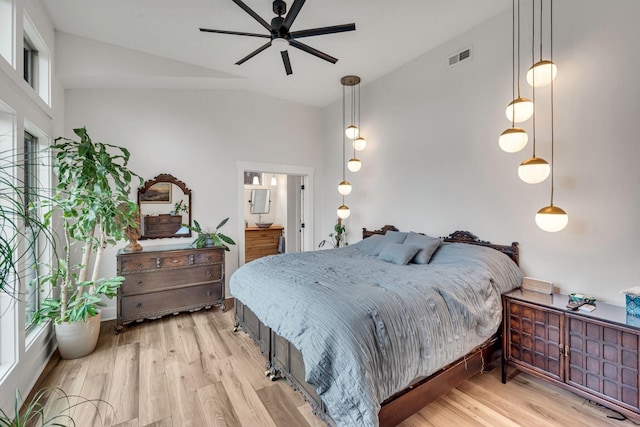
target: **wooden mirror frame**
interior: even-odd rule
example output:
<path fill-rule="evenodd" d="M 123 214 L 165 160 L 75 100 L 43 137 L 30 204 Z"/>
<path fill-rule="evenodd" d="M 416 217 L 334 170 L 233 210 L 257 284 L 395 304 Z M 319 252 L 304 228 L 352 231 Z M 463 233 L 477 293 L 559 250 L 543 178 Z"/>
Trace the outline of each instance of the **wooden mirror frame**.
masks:
<path fill-rule="evenodd" d="M 160 231 L 155 233 L 148 233 L 145 226 L 146 222 L 146 217 L 158 218 L 162 218 L 164 214 L 157 216 L 144 215 L 143 208 L 144 201 L 142 199 L 144 194 L 154 185 L 160 183 L 169 183 L 175 185 L 183 191 L 184 195 L 188 197 L 188 220 L 187 224 L 192 225 L 192 193 L 185 183 L 177 179 L 172 174 L 160 174 L 155 177 L 145 182 L 143 186 L 138 188 L 138 205 L 140 212 L 140 220 L 141 236 L 139 240 L 165 238 L 174 238 L 191 237 L 192 233 L 189 228 L 188 233 L 178 234 Z M 167 219 L 171 219 L 176 215 L 171 215 L 167 214 Z M 172 206 L 172 200 L 166 203 Z"/>

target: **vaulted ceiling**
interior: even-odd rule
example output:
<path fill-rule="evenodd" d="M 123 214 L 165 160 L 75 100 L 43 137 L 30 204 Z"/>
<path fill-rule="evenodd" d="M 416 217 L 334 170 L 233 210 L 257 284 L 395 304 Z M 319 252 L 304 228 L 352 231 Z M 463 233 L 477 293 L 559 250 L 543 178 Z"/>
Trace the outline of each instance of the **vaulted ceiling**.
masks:
<path fill-rule="evenodd" d="M 234 63 L 265 43 L 266 39 L 199 32 L 198 27 L 267 34 L 265 29 L 231 0 L 135 0 L 57 0 L 43 1 L 59 34 L 57 48 L 60 53 L 56 71 L 65 88 L 138 88 L 237 89 L 257 92 L 314 106 L 323 106 L 339 98 L 341 93 L 340 78 L 348 73 L 362 76 L 363 85 L 395 69 L 461 33 L 509 8 L 512 2 L 505 0 L 306 0 L 290 31 L 355 22 L 356 31 L 305 38 L 304 43 L 339 59 L 335 65 L 292 47 L 288 49 L 293 71 L 291 76 L 286 75 L 279 52 L 271 47 L 239 66 Z M 243 0 L 268 23 L 274 15 L 271 0 Z M 287 0 L 288 7 L 294 0 Z"/>

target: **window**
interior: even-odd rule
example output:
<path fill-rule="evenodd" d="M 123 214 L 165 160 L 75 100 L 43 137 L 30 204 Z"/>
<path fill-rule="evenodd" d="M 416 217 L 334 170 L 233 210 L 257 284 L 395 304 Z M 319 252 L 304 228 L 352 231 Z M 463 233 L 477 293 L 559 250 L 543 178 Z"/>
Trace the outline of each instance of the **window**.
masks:
<path fill-rule="evenodd" d="M 9 64 L 15 68 L 15 64 L 13 56 L 13 44 L 14 18 L 13 20 L 14 12 L 13 0 L 0 0 L 0 57 L 4 58 Z"/>
<path fill-rule="evenodd" d="M 38 275 L 37 265 L 39 249 L 38 236 L 30 232 L 30 218 L 37 218 L 38 212 L 35 207 L 38 200 L 38 155 L 39 151 L 38 138 L 25 130 L 24 143 L 24 195 L 23 202 L 26 215 L 25 228 L 25 267 L 24 272 L 25 294 L 25 326 L 28 331 L 32 327 L 31 321 L 34 314 L 39 308 Z"/>
<path fill-rule="evenodd" d="M 33 45 L 29 39 L 25 35 L 23 45 L 23 76 L 25 81 L 33 88 L 38 92 L 38 86 L 37 88 L 38 80 L 38 52 Z"/>

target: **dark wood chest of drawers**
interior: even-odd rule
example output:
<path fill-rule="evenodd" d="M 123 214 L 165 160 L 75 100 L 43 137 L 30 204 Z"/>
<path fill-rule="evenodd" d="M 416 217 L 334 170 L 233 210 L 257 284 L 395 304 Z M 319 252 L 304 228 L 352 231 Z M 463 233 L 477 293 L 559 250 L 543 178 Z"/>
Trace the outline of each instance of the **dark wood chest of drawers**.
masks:
<path fill-rule="evenodd" d="M 504 320 L 503 349 L 503 382 L 506 382 L 506 366 L 512 366 L 544 379 L 589 399 L 611 408 L 636 421 L 640 421 L 640 318 L 626 314 L 626 308 L 598 302 L 594 312 L 570 311 L 565 308 L 569 296 L 560 294 L 546 295 L 528 291 L 516 290 L 503 295 Z"/>
<path fill-rule="evenodd" d="M 182 215 L 159 215 L 157 216 L 144 216 L 143 233 L 144 237 L 166 236 L 175 234 L 182 226 Z"/>
<path fill-rule="evenodd" d="M 168 314 L 176 314 L 183 311 L 192 311 L 217 305 L 225 309 L 224 297 L 225 253 L 224 248 L 217 247 L 209 248 L 195 248 L 171 245 L 151 247 L 140 252 L 130 253 L 119 252 L 117 256 L 117 274 L 126 277 L 118 292 L 117 301 L 117 329 L 121 330 L 124 324 L 137 320 L 158 318 Z"/>

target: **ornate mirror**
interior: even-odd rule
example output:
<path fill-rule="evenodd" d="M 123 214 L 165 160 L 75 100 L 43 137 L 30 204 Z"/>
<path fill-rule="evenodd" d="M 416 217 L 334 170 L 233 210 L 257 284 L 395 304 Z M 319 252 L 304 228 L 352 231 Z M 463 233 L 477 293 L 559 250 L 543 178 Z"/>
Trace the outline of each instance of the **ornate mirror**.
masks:
<path fill-rule="evenodd" d="M 145 182 L 143 186 L 138 189 L 138 203 L 140 210 L 140 217 L 141 239 L 169 238 L 180 237 L 191 237 L 191 230 L 181 224 L 191 225 L 191 190 L 181 181 L 169 174 L 161 174 Z"/>

